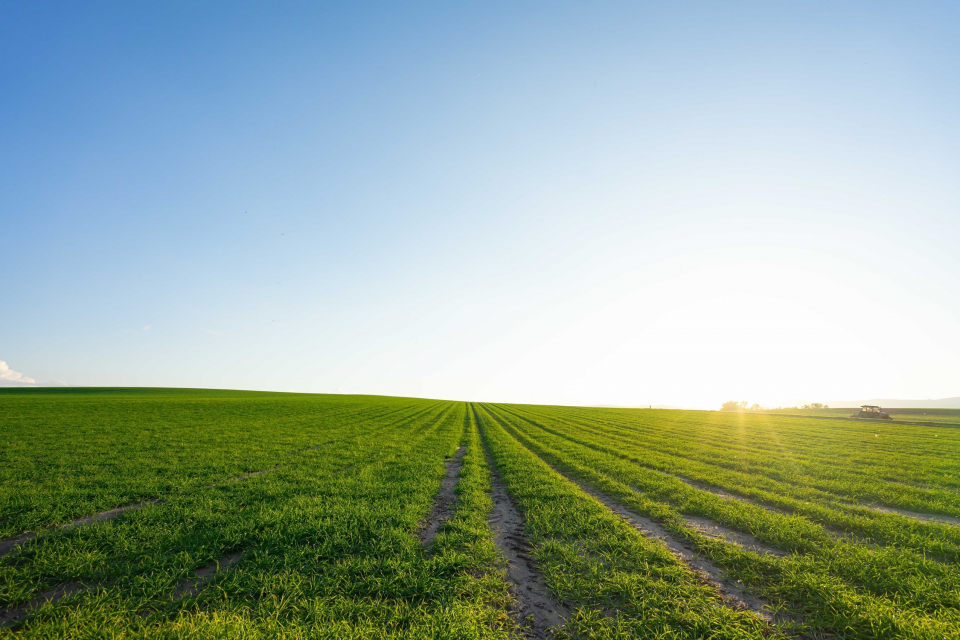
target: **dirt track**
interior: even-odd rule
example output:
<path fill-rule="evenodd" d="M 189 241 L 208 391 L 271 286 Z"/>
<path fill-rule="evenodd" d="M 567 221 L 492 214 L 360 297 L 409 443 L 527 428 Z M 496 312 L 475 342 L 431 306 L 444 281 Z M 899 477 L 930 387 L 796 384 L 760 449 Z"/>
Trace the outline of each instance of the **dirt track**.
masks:
<path fill-rule="evenodd" d="M 420 536 L 422 545 L 426 548 L 430 545 L 440 527 L 455 514 L 456 504 L 456 495 L 455 491 L 463 458 L 466 452 L 465 447 L 461 446 L 454 457 L 446 461 L 446 473 L 432 510 L 421 526 L 421 532 Z"/>
<path fill-rule="evenodd" d="M 551 629 L 562 626 L 570 614 L 569 610 L 553 598 L 546 586 L 529 553 L 531 548 L 524 531 L 524 522 L 501 481 L 488 451 L 484 449 L 491 474 L 493 507 L 488 520 L 494 533 L 495 541 L 507 561 L 507 577 L 511 585 L 511 592 L 517 600 L 517 610 L 513 612 L 513 617 L 521 626 L 526 637 L 540 640 L 552 637 Z"/>
<path fill-rule="evenodd" d="M 674 535 L 659 523 L 631 511 L 610 497 L 597 491 L 558 470 L 559 474 L 565 477 L 628 522 L 645 536 L 658 540 L 666 546 L 674 556 L 681 560 L 705 582 L 714 587 L 724 599 L 736 607 L 748 610 L 767 622 L 774 622 L 773 617 L 763 607 L 769 603 L 763 599 L 743 592 L 735 582 L 724 578 L 719 569 L 702 556 L 687 542 Z M 705 521 L 696 523 L 706 529 L 708 523 L 715 533 L 719 533 L 719 526 L 703 519 L 697 519 Z"/>
<path fill-rule="evenodd" d="M 242 551 L 226 555 L 217 560 L 216 563 L 203 567 L 195 571 L 192 579 L 185 580 L 180 583 L 174 593 L 174 599 L 178 600 L 183 598 L 192 596 L 199 592 L 201 588 L 215 578 L 217 574 L 227 570 L 233 565 L 240 561 L 244 555 Z"/>

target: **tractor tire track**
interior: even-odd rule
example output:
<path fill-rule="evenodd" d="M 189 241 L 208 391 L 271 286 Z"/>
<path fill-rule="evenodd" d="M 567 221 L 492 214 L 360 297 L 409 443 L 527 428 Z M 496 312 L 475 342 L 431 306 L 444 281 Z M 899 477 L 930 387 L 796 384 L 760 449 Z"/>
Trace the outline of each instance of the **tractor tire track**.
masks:
<path fill-rule="evenodd" d="M 863 507 L 881 513 L 892 515 L 896 515 L 924 522 L 949 525 L 950 526 L 960 526 L 960 518 L 956 517 L 936 514 L 929 514 L 896 508 L 875 503 L 859 503 L 855 504 L 846 504 L 843 506 L 852 507 Z"/>
<path fill-rule="evenodd" d="M 494 534 L 494 540 L 507 562 L 507 579 L 511 583 L 510 590 L 516 601 L 516 609 L 510 613 L 526 637 L 538 640 L 545 640 L 552 637 L 552 629 L 563 627 L 571 612 L 551 595 L 530 554 L 532 547 L 526 537 L 524 529 L 524 521 L 509 495 L 494 463 L 485 439 L 482 439 L 484 453 L 491 476 L 491 497 L 493 504 L 488 521 Z M 476 423 L 481 424 L 474 408 Z"/>
<path fill-rule="evenodd" d="M 680 561 L 704 582 L 714 588 L 723 600 L 734 608 L 749 611 L 767 623 L 774 624 L 778 622 L 768 611 L 769 601 L 744 592 L 735 581 L 726 579 L 718 568 L 700 554 L 693 544 L 672 533 L 665 527 L 652 519 L 635 513 L 611 497 L 593 488 L 561 470 L 525 445 L 515 434 L 513 429 L 494 414 L 490 414 L 516 442 L 558 474 L 598 501 L 646 537 L 658 540 Z M 782 552 L 767 548 L 751 536 L 731 531 L 705 519 L 686 519 L 687 523 L 707 528 L 705 523 L 709 523 L 711 537 L 718 537 L 725 534 L 736 535 L 757 548 L 764 548 L 768 553 L 787 555 Z"/>
<path fill-rule="evenodd" d="M 616 514 L 646 537 L 658 540 L 678 559 L 694 572 L 702 581 L 715 589 L 724 601 L 738 609 L 747 609 L 769 624 L 777 622 L 765 608 L 770 604 L 767 600 L 746 593 L 733 581 L 724 578 L 720 570 L 698 552 L 692 544 L 670 532 L 667 528 L 653 520 L 632 511 L 611 497 L 596 490 L 550 464 L 538 455 L 545 464 Z M 723 528 L 707 520 L 717 536 L 716 530 Z M 783 552 L 768 549 L 768 553 L 787 555 Z M 735 535 L 744 536 L 728 530 L 723 530 Z"/>
<path fill-rule="evenodd" d="M 811 518 L 807 515 L 793 510 L 776 507 L 728 489 L 722 489 L 704 482 L 694 480 L 679 474 L 644 464 L 631 457 L 592 443 L 584 442 L 546 427 L 531 419 L 516 413 L 504 412 L 513 417 L 529 423 L 567 442 L 584 447 L 625 460 L 645 471 L 683 483 L 693 489 L 712 494 L 722 499 L 750 505 L 779 516 Z M 786 556 L 790 552 L 778 549 L 760 541 L 749 533 L 728 528 L 702 516 L 684 516 L 689 526 L 714 539 L 727 538 L 737 542 L 738 538 L 744 542 L 746 547 L 756 551 L 778 556 Z M 849 534 L 819 519 L 812 519 L 834 539 L 845 538 Z M 505 425 L 501 420 L 501 425 L 509 430 L 515 427 Z M 644 491 L 631 487 L 635 492 L 644 493 Z"/>
<path fill-rule="evenodd" d="M 37 597 L 27 602 L 5 610 L 0 610 L 0 629 L 16 625 L 35 613 L 46 604 L 53 603 L 91 588 L 93 584 L 70 582 L 40 593 Z M 229 570 L 244 557 L 245 552 L 241 551 L 225 555 L 212 564 L 197 569 L 192 577 L 180 582 L 173 592 L 173 599 L 177 601 L 194 596 L 218 576 Z M 141 508 L 149 504 L 163 504 L 158 500 L 145 502 L 113 509 L 83 518 L 58 528 L 68 528 L 113 519 L 127 511 Z M 358 466 L 368 466 L 387 459 L 389 455 L 376 460 L 349 464 L 331 473 L 332 478 Z M 254 472 L 226 481 L 231 482 L 261 475 L 280 467 L 275 467 L 270 469 Z M 441 422 L 448 415 L 444 413 L 422 429 L 428 430 Z M 39 534 L 33 533 L 12 540 L 11 542 L 32 539 Z M 141 610 L 136 614 L 144 618 L 152 613 L 148 610 Z"/>
<path fill-rule="evenodd" d="M 42 533 L 53 532 L 61 532 L 98 522 L 104 522 L 114 519 L 127 512 L 137 510 L 149 505 L 157 505 L 162 503 L 159 499 L 152 499 L 141 502 L 115 508 L 78 519 L 63 525 L 55 525 L 43 531 L 35 532 L 28 532 L 14 538 L 0 541 L 0 557 L 10 554 L 15 555 L 19 552 L 19 547 L 25 543 L 37 537 Z"/>
<path fill-rule="evenodd" d="M 140 502 L 117 507 L 95 514 L 83 517 L 66 524 L 49 526 L 37 531 L 28 531 L 11 538 L 0 540 L 0 558 L 10 554 L 16 555 L 19 551 L 19 547 L 45 533 L 58 533 L 77 527 L 83 526 L 97 522 L 104 522 L 114 519 L 127 512 L 137 510 L 149 505 L 160 505 L 164 503 L 163 498 L 154 498 Z M 266 469 L 249 472 L 199 487 L 199 489 L 209 489 L 267 474 L 287 465 L 282 464 Z M 355 439 L 360 436 L 356 435 L 331 440 L 303 449 L 288 452 L 289 455 L 297 455 L 322 448 L 326 446 Z M 432 407 L 416 413 L 402 422 L 409 422 L 428 412 Z"/>
<path fill-rule="evenodd" d="M 447 520 L 453 516 L 456 510 L 457 498 L 455 491 L 466 450 L 465 446 L 460 446 L 454 457 L 445 461 L 446 472 L 430 514 L 420 525 L 420 536 L 422 547 L 427 548 L 431 544 L 439 529 Z"/>
<path fill-rule="evenodd" d="M 791 552 L 768 546 L 750 534 L 739 532 L 719 524 L 708 518 L 693 516 L 683 516 L 685 524 L 691 529 L 696 531 L 709 538 L 734 544 L 758 554 L 779 557 L 787 557 Z"/>
<path fill-rule="evenodd" d="M 45 605 L 55 603 L 63 599 L 76 594 L 88 587 L 81 583 L 67 583 L 42 593 L 36 598 L 22 605 L 0 612 L 0 628 L 9 627 L 15 625 L 36 612 Z"/>
<path fill-rule="evenodd" d="M 194 572 L 194 577 L 189 579 L 183 580 L 176 588 L 173 595 L 174 600 L 180 600 L 185 598 L 195 596 L 205 586 L 219 575 L 227 571 L 244 557 L 244 551 L 239 551 L 224 556 L 220 558 L 214 563 L 198 569 Z"/>

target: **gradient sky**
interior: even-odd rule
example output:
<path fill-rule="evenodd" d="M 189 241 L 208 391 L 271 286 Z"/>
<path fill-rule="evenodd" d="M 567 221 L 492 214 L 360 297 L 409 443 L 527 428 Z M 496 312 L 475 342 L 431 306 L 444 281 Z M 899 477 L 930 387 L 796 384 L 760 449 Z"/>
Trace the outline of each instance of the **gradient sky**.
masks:
<path fill-rule="evenodd" d="M 716 407 L 729 398 L 770 405 L 876 397 L 932 398 L 960 395 L 960 4 L 911 2 L 601 3 L 339 3 L 5 3 L 0 8 L 0 362 L 0 383 L 201 387 L 361 393 L 543 403 Z"/>

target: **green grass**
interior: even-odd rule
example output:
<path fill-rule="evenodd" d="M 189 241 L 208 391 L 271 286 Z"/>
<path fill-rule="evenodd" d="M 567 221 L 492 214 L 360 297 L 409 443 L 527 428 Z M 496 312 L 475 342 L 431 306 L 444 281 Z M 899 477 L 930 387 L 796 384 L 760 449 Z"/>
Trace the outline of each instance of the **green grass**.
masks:
<path fill-rule="evenodd" d="M 880 491 L 884 469 L 902 468 L 908 481 L 942 465 L 956 464 L 960 440 L 950 431 L 940 451 L 925 452 L 925 433 L 885 434 L 898 441 L 894 448 L 882 448 L 848 423 L 833 423 L 829 431 L 816 421 L 750 416 L 696 415 L 696 429 L 683 425 L 691 416 L 673 412 L 659 416 L 636 412 L 604 412 L 544 407 L 492 407 L 505 429 L 519 444 L 641 514 L 659 520 L 736 579 L 804 623 L 808 630 L 861 638 L 886 637 L 950 637 L 960 633 L 960 575 L 956 564 L 960 527 L 937 524 L 846 505 L 851 493 L 870 496 Z M 686 523 L 684 516 L 700 516 L 790 553 L 782 558 L 751 552 L 725 541 L 708 538 Z M 836 482 L 839 494 L 810 490 L 807 484 L 848 475 L 853 479 Z M 693 479 L 756 501 L 736 500 L 691 485 L 678 478 Z M 935 500 L 910 504 L 935 510 L 949 509 Z"/>
<path fill-rule="evenodd" d="M 504 430 L 487 408 L 480 408 L 478 412 L 491 455 L 508 489 L 526 520 L 531 542 L 547 583 L 556 595 L 577 605 L 566 630 L 572 635 L 602 638 L 624 636 L 670 638 L 764 638 L 764 624 L 755 616 L 723 606 L 716 594 L 661 545 L 647 539 L 551 468 Z"/>
<path fill-rule="evenodd" d="M 0 612 L 14 610 L 65 584 L 84 588 L 0 630 L 0 636 L 35 638 L 276 638 L 509 638 L 522 634 L 511 614 L 514 598 L 489 523 L 492 472 L 496 471 L 524 520 L 524 535 L 544 583 L 571 613 L 559 638 L 774 638 L 803 633 L 810 637 L 869 638 L 960 638 L 960 526 L 896 513 L 894 509 L 950 518 L 960 517 L 960 431 L 946 425 L 885 424 L 776 415 L 478 404 L 381 397 L 151 389 L 26 390 L 0 391 L 0 540 L 35 531 L 39 535 L 0 559 Z M 730 604 L 659 541 L 645 536 L 580 486 L 657 522 L 746 593 L 765 598 L 781 623 L 771 624 Z M 460 445 L 467 448 L 458 474 L 456 511 L 425 549 L 418 538 L 419 525 L 430 512 L 450 458 Z M 156 502 L 106 521 L 74 527 L 61 526 L 88 515 L 148 500 Z M 183 584 L 228 555 L 240 560 L 182 598 Z M 703 521 L 750 537 L 776 554 L 745 547 L 701 528 Z"/>
<path fill-rule="evenodd" d="M 960 409 L 927 409 L 905 408 L 883 408 L 883 411 L 889 414 L 894 422 L 919 422 L 927 424 L 938 424 L 954 426 L 960 426 Z M 855 408 L 801 409 L 787 408 L 789 409 L 763 409 L 760 413 L 779 415 L 791 415 L 805 417 L 820 417 L 847 418 L 852 416 L 859 410 Z"/>

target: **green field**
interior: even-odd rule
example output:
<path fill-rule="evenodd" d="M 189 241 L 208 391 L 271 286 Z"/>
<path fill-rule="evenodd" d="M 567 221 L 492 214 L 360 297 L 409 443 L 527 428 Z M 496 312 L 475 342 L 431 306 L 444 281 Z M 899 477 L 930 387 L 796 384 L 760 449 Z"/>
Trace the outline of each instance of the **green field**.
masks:
<path fill-rule="evenodd" d="M 960 433 L 948 419 L 929 425 L 853 421 L 820 416 L 506 405 L 362 396 L 144 389 L 0 390 L 0 637 L 88 638 L 547 638 L 960 638 Z"/>
<path fill-rule="evenodd" d="M 882 410 L 888 413 L 894 422 L 915 422 L 936 425 L 951 425 L 960 427 L 960 409 L 924 409 L 902 408 L 886 408 Z M 791 415 L 801 417 L 818 417 L 851 418 L 859 409 L 851 408 L 803 409 L 790 408 L 786 409 L 765 410 L 759 412 L 778 415 Z"/>

